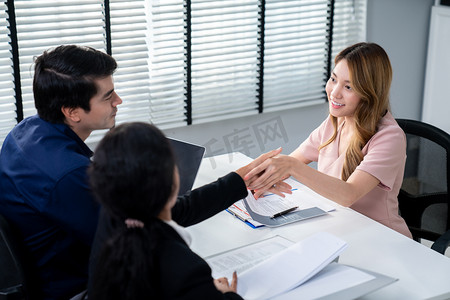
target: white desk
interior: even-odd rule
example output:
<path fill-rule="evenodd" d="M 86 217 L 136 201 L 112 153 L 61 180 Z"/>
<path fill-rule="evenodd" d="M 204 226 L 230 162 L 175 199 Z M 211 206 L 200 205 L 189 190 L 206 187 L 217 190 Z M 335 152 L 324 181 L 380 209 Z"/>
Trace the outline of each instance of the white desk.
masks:
<path fill-rule="evenodd" d="M 450 299 L 450 259 L 348 208 L 336 205 L 336 210 L 327 215 L 275 228 L 262 227 L 257 229 L 253 229 L 230 214 L 224 211 L 201 223 L 187 228 L 193 237 L 192 249 L 201 256 L 205 257 L 264 239 L 278 234 L 293 241 L 299 241 L 318 231 L 325 231 L 333 234 L 348 242 L 348 247 L 340 257 L 338 262 L 374 271 L 400 280 L 390 285 L 363 297 L 363 299 Z M 219 177 L 248 163 L 250 159 L 243 154 L 233 153 L 204 159 L 201 166 L 194 187 L 214 181 Z"/>

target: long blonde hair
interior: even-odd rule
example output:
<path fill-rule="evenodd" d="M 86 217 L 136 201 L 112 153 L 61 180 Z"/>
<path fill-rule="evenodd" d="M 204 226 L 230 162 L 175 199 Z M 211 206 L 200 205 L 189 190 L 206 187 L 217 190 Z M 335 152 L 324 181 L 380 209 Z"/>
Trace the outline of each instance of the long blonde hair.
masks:
<path fill-rule="evenodd" d="M 352 84 L 352 88 L 361 99 L 354 113 L 355 131 L 347 148 L 341 176 L 342 180 L 346 181 L 363 159 L 362 149 L 370 139 L 377 132 L 379 122 L 389 109 L 389 92 L 392 79 L 392 69 L 389 58 L 383 48 L 374 43 L 357 43 L 341 51 L 335 58 L 335 66 L 342 60 L 345 59 L 347 63 Z M 319 150 L 328 145 L 336 138 L 338 125 L 336 117 L 330 115 L 334 128 L 334 132 L 331 138 L 325 143 L 319 147 Z"/>

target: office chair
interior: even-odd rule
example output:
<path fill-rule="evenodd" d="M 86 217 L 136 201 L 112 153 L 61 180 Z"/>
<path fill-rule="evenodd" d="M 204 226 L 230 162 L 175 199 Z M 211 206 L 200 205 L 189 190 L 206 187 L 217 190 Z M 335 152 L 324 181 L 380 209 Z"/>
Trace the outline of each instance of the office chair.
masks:
<path fill-rule="evenodd" d="M 27 288 L 27 284 L 26 282 L 21 249 L 11 227 L 4 217 L 0 214 L 0 300 L 24 299 L 28 299 Z"/>
<path fill-rule="evenodd" d="M 443 254 L 450 241 L 450 215 L 449 211 L 450 203 L 449 193 L 450 185 L 450 163 L 449 159 L 450 143 L 450 135 L 442 130 L 429 124 L 415 120 L 397 119 L 399 125 L 405 133 L 407 138 L 407 156 L 404 177 L 398 197 L 400 214 L 405 220 L 415 240 L 425 239 L 436 243 L 431 248 Z"/>

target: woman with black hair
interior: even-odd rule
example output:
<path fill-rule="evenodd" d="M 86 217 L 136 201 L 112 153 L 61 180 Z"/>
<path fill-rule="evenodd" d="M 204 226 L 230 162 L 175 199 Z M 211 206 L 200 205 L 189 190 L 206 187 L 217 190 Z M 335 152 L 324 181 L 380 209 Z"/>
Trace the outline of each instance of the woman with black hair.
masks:
<path fill-rule="evenodd" d="M 237 279 L 235 273 L 231 285 L 226 278 L 212 279 L 210 268 L 204 260 L 189 249 L 190 235 L 185 229 L 172 220 L 172 209 L 176 203 L 179 185 L 179 178 L 170 144 L 163 134 L 154 126 L 144 123 L 128 123 L 116 127 L 107 134 L 96 149 L 94 160 L 90 168 L 89 173 L 93 192 L 104 208 L 105 218 L 109 218 L 113 228 L 97 259 L 90 282 L 89 299 L 140 299 L 144 297 L 150 299 L 243 299 L 236 292 Z"/>

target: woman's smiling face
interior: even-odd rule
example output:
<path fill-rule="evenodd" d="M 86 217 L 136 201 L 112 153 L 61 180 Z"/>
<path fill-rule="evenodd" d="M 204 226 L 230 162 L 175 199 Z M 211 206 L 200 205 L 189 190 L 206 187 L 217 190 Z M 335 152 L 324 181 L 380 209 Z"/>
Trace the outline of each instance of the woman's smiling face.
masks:
<path fill-rule="evenodd" d="M 329 110 L 331 115 L 335 117 L 353 117 L 355 111 L 360 102 L 360 98 L 352 88 L 352 84 L 350 80 L 350 75 L 346 59 L 341 59 L 335 67 L 330 78 L 327 82 L 326 87 L 326 91 L 329 102 Z"/>

